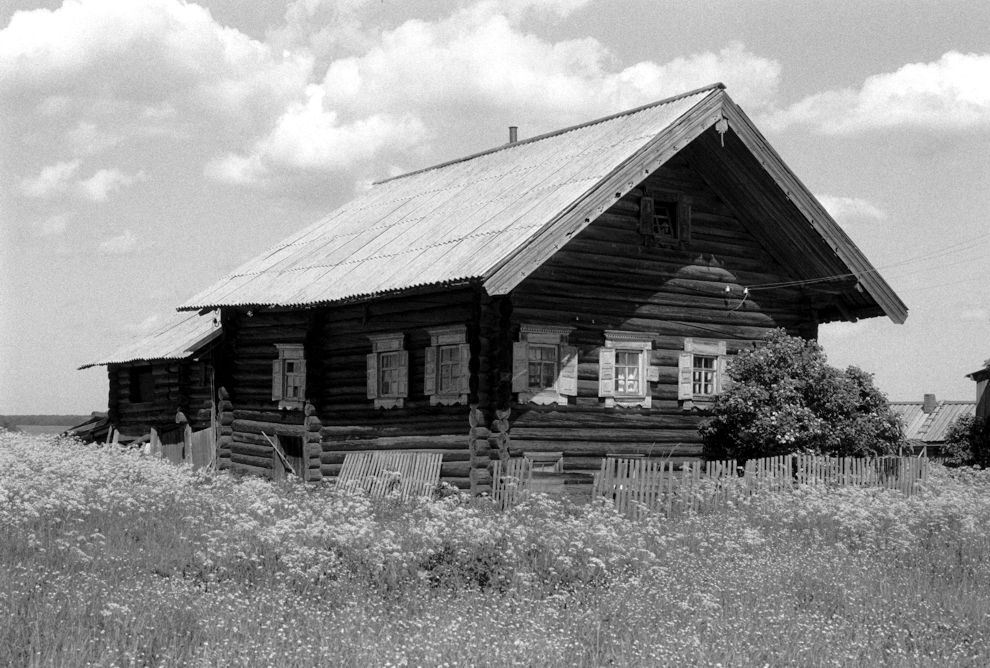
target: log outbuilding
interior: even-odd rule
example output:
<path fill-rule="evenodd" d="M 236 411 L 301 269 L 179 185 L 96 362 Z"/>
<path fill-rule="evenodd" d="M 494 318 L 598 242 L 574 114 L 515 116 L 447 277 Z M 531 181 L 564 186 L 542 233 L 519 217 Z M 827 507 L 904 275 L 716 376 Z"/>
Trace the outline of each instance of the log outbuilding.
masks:
<path fill-rule="evenodd" d="M 174 426 L 177 412 L 184 413 L 193 431 L 210 427 L 215 403 L 214 369 L 216 364 L 214 353 L 221 334 L 218 314 L 174 313 L 163 326 L 147 336 L 138 338 L 104 359 L 83 365 L 80 369 L 106 365 L 109 380 L 108 417 L 110 425 L 126 440 L 144 436 L 153 428 L 160 429 L 168 425 Z"/>
<path fill-rule="evenodd" d="M 687 458 L 700 457 L 699 422 L 726 382 L 726 360 L 774 328 L 814 338 L 820 323 L 885 315 L 900 324 L 907 316 L 906 306 L 719 84 L 617 114 L 379 182 L 360 196 L 241 267 L 179 307 L 192 312 L 219 310 L 222 328 L 216 384 L 224 387 L 221 465 L 271 476 L 280 465 L 271 443 L 274 438 L 310 479 L 334 476 L 348 452 L 384 449 L 442 451 L 442 478 L 476 494 L 490 490 L 492 458 L 538 453 L 571 482 L 588 480 L 606 455 Z"/>

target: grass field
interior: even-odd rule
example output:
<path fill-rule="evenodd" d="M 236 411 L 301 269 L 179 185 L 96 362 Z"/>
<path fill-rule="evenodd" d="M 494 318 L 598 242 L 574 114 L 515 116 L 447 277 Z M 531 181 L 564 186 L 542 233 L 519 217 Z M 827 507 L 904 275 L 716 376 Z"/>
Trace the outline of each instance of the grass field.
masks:
<path fill-rule="evenodd" d="M 507 513 L 496 513 L 485 501 L 455 497 L 433 502 L 370 501 L 329 488 L 191 472 L 120 450 L 94 448 L 40 436 L 0 434 L 0 665 L 194 666 L 437 665 L 603 666 L 610 665 L 986 666 L 990 656 L 990 472 L 934 470 L 925 491 L 911 499 L 884 490 L 806 488 L 786 495 L 766 495 L 717 513 L 673 521 L 621 519 L 603 505 L 568 506 L 541 497 Z"/>

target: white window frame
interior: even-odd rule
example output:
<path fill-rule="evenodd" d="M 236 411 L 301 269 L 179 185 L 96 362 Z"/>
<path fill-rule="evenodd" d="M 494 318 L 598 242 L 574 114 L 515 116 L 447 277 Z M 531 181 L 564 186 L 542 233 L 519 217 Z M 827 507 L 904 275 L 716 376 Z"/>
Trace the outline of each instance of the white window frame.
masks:
<path fill-rule="evenodd" d="M 724 340 L 694 338 L 687 336 L 684 340 L 684 352 L 679 355 L 678 374 L 678 398 L 683 409 L 700 408 L 704 409 L 710 407 L 714 400 L 728 386 L 728 380 L 726 372 L 727 358 L 727 346 Z M 694 392 L 696 364 L 696 360 L 703 358 L 714 359 L 714 371 L 715 377 L 713 393 L 702 394 Z"/>
<path fill-rule="evenodd" d="M 278 402 L 278 408 L 290 410 L 300 409 L 304 406 L 306 393 L 306 363 L 303 344 L 274 344 L 278 353 L 278 358 L 273 361 L 272 390 L 272 400 Z M 291 372 L 287 370 L 290 363 L 294 366 L 298 364 L 299 368 Z M 296 396 L 290 396 L 293 388 Z"/>
<path fill-rule="evenodd" d="M 650 352 L 653 348 L 653 335 L 648 333 L 613 330 L 605 330 L 605 343 L 599 354 L 599 396 L 604 398 L 606 407 L 652 408 L 652 393 L 651 384 L 659 380 L 659 368 L 651 365 Z M 625 393 L 619 394 L 617 387 L 617 358 L 619 353 L 635 353 L 638 357 L 638 370 L 641 392 L 635 394 Z"/>
<path fill-rule="evenodd" d="M 703 355 L 695 353 L 692 358 L 692 392 L 695 399 L 713 399 L 718 393 L 719 380 L 717 355 Z M 705 362 L 709 362 L 710 366 L 706 366 Z M 704 391 L 706 387 L 711 391 Z"/>
<path fill-rule="evenodd" d="M 427 331 L 431 339 L 431 345 L 426 350 L 424 376 L 424 394 L 429 397 L 430 405 L 467 405 L 469 396 L 470 368 L 470 347 L 467 341 L 467 329 L 465 325 L 429 329 Z M 452 387 L 443 388 L 443 363 L 442 358 L 445 351 L 454 353 L 459 372 L 451 377 Z"/>
<path fill-rule="evenodd" d="M 512 391 L 518 393 L 518 403 L 533 403 L 539 405 L 567 405 L 569 396 L 577 396 L 577 368 L 578 352 L 576 347 L 568 345 L 568 339 L 574 328 L 548 325 L 523 324 L 520 328 L 519 341 L 513 344 L 513 364 Z M 553 347 L 557 356 L 553 385 L 546 387 L 529 384 L 529 345 Z"/>
<path fill-rule="evenodd" d="M 408 352 L 404 348 L 404 333 L 373 334 L 368 337 L 372 344 L 372 352 L 367 355 L 366 371 L 367 397 L 373 400 L 375 408 L 387 409 L 404 407 L 408 392 Z M 385 368 L 382 363 L 384 359 L 394 359 L 396 364 L 390 368 L 396 371 L 393 390 L 386 393 L 381 391 L 381 374 Z"/>

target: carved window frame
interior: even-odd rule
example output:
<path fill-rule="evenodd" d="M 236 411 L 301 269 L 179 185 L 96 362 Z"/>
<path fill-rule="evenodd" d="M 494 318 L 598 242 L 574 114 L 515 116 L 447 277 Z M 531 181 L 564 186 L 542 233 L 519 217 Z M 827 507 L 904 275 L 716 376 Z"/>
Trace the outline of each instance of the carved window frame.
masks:
<path fill-rule="evenodd" d="M 599 397 L 604 398 L 605 407 L 652 408 L 652 393 L 651 384 L 659 380 L 659 369 L 650 364 L 650 352 L 653 348 L 653 335 L 649 333 L 614 330 L 606 330 L 604 346 L 599 351 Z M 616 360 L 619 353 L 632 353 L 638 356 L 638 369 L 641 393 L 620 393 L 617 388 Z"/>

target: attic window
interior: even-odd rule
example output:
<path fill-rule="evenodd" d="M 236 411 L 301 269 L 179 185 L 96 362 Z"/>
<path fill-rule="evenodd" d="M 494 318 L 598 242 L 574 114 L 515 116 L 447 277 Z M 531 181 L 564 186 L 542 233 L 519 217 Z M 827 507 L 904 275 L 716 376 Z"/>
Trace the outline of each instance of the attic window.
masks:
<path fill-rule="evenodd" d="M 690 199 L 679 193 L 649 190 L 645 190 L 640 202 L 640 217 L 638 231 L 645 246 L 683 246 L 690 242 L 691 218 L 691 206 Z"/>

